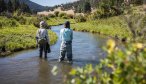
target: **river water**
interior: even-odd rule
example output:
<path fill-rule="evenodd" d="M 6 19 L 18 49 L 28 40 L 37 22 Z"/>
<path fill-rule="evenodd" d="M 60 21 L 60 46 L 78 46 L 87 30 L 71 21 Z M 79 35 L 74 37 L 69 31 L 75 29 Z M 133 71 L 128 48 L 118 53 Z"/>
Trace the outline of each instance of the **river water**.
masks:
<path fill-rule="evenodd" d="M 74 32 L 73 49 L 73 64 L 67 64 L 66 62 L 60 63 L 57 62 L 59 55 L 60 44 L 60 40 L 58 39 L 57 43 L 55 45 L 51 46 L 51 51 L 53 51 L 49 54 L 47 59 L 39 59 L 39 54 L 38 49 L 29 50 L 21 51 L 4 58 L 0 58 L 0 84 L 63 84 L 63 77 L 73 68 L 86 66 L 84 65 L 88 64 L 92 64 L 94 65 L 99 64 L 99 60 L 105 58 L 104 51 L 102 50 L 102 46 L 104 46 L 107 39 L 96 34 L 87 33 L 79 32 Z M 59 71 L 57 76 L 53 76 L 51 72 L 53 66 L 58 66 L 58 69 Z M 64 27 L 62 26 L 55 26 L 51 29 L 59 35 L 60 29 Z"/>

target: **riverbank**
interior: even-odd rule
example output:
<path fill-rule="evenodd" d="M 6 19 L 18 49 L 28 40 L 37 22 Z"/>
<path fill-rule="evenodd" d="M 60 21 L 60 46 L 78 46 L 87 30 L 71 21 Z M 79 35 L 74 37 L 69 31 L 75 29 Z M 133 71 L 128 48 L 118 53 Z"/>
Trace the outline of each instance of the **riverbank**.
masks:
<path fill-rule="evenodd" d="M 36 42 L 35 37 L 37 29 L 38 28 L 36 28 L 33 26 L 22 26 L 20 27 L 8 28 L 0 29 L 1 34 L 0 35 L 1 39 L 0 40 L 0 45 L 2 49 L 3 47 L 3 49 L 0 54 L 1 57 L 6 56 L 14 52 L 15 52 L 27 49 L 31 49 L 36 48 Z M 56 40 L 57 42 L 57 37 L 56 33 L 55 33 L 50 30 L 49 29 L 49 33 L 50 41 L 51 45 L 55 44 Z"/>
<path fill-rule="evenodd" d="M 115 37 L 122 38 L 126 37 L 127 38 L 131 38 L 131 34 L 127 25 L 123 18 L 119 16 L 115 16 L 117 17 L 112 17 L 105 19 L 100 19 L 91 21 L 76 23 L 77 24 L 72 24 L 72 29 L 76 31 L 88 32 L 102 34 L 100 35 L 105 35 Z"/>
<path fill-rule="evenodd" d="M 3 57 L 13 53 L 19 51 L 27 49 L 31 49 L 36 48 L 36 39 L 35 39 L 37 28 L 32 25 L 33 24 L 28 25 L 27 23 L 27 25 L 23 25 L 18 22 L 17 21 L 13 19 L 10 19 L 2 17 L 0 18 L 4 18 L 0 20 L 3 25 L 2 26 L 0 29 L 1 34 L 0 35 L 0 57 Z M 56 34 L 57 33 L 52 32 L 54 31 L 49 30 L 49 34 L 50 40 L 51 45 L 55 44 L 55 42 L 56 42 L 58 38 Z"/>
<path fill-rule="evenodd" d="M 76 23 L 74 19 L 65 19 L 57 17 L 53 18 L 51 18 L 47 20 L 48 25 L 52 26 L 56 26 L 61 25 L 66 21 L 70 21 L 72 25 L 73 24 Z"/>

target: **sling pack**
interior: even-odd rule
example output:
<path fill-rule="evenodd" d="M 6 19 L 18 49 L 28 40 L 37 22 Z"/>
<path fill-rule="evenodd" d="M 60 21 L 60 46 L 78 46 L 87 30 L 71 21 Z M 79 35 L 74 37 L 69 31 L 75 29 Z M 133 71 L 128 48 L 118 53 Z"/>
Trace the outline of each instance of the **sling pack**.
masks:
<path fill-rule="evenodd" d="M 42 44 L 46 42 L 46 37 L 41 37 L 40 39 L 40 35 L 41 31 L 39 31 L 39 33 L 38 44 Z"/>

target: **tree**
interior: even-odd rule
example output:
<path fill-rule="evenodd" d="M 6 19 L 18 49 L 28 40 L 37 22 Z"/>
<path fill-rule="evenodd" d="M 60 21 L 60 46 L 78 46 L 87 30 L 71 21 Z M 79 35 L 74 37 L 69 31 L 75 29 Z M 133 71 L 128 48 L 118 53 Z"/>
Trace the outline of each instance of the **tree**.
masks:
<path fill-rule="evenodd" d="M 6 11 L 7 9 L 6 4 L 4 0 L 0 0 L 0 13 Z"/>
<path fill-rule="evenodd" d="M 24 3 L 23 4 L 22 2 L 20 11 L 24 13 L 31 13 L 31 11 L 28 5 Z"/>
<path fill-rule="evenodd" d="M 7 8 L 8 12 L 13 12 L 14 11 L 12 2 L 10 1 L 12 0 L 9 0 L 8 3 Z"/>
<path fill-rule="evenodd" d="M 20 8 L 20 4 L 19 0 L 13 0 L 12 3 L 13 6 L 12 7 L 14 10 L 15 11 L 19 9 Z"/>
<path fill-rule="evenodd" d="M 90 13 L 91 11 L 91 4 L 89 2 L 85 2 L 84 7 L 84 13 Z"/>

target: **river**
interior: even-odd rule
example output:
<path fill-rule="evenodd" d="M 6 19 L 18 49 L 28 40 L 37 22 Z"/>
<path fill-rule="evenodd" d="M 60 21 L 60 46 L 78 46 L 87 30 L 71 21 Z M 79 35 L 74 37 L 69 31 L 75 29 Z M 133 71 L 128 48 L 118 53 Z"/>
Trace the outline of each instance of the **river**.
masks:
<path fill-rule="evenodd" d="M 9 56 L 2 58 L 0 58 L 0 84 L 63 84 L 63 77 L 73 68 L 86 66 L 84 65 L 88 64 L 92 64 L 94 65 L 99 64 L 99 60 L 105 58 L 104 51 L 102 50 L 102 46 L 104 46 L 107 39 L 97 34 L 88 33 L 78 32 L 74 32 L 73 49 L 73 64 L 67 64 L 66 62 L 60 63 L 57 62 L 59 55 L 60 44 L 60 40 L 58 39 L 57 43 L 55 45 L 51 46 L 51 51 L 53 51 L 49 54 L 47 59 L 39 59 L 39 54 L 38 49 L 28 50 L 23 51 L 15 53 Z M 58 66 L 58 69 L 59 71 L 57 76 L 53 76 L 51 72 L 53 66 Z M 62 26 L 55 26 L 51 29 L 59 35 L 60 29 L 64 27 Z"/>

